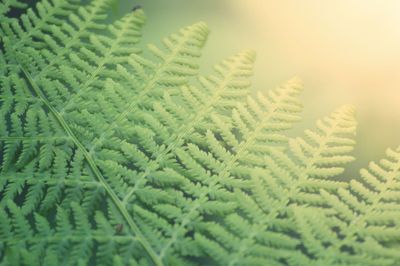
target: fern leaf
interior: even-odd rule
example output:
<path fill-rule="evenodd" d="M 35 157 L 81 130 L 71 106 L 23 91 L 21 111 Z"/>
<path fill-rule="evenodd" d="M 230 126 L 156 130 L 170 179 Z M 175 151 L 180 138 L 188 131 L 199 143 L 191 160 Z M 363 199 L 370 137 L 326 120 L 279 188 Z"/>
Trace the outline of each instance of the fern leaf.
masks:
<path fill-rule="evenodd" d="M 335 173 L 347 160 L 332 161 L 332 165 L 327 166 L 319 164 L 319 159 L 332 156 L 337 156 L 337 152 L 332 152 L 331 148 L 346 146 L 336 141 L 339 137 L 349 144 L 355 129 L 355 124 L 351 108 L 343 107 L 330 116 L 318 121 L 316 131 L 306 131 L 307 136 L 316 136 L 306 140 L 299 138 L 289 140 L 289 150 L 287 155 L 278 147 L 270 148 L 264 159 L 264 165 L 258 165 L 258 169 L 251 171 L 249 186 L 236 191 L 241 215 L 235 214 L 228 215 L 223 224 L 224 232 L 237 240 L 235 247 L 226 246 L 227 242 L 219 242 L 219 233 L 213 232 L 214 222 L 210 223 L 206 228 L 205 234 L 210 240 L 213 239 L 232 256 L 225 256 L 223 261 L 219 261 L 220 264 L 229 265 L 243 265 L 245 261 L 265 258 L 274 260 L 277 264 L 295 257 L 300 261 L 305 259 L 304 255 L 298 249 L 300 242 L 296 235 L 296 227 L 293 221 L 293 214 L 288 211 L 288 206 L 297 205 L 319 205 L 322 201 L 313 187 L 335 189 L 344 184 L 323 179 L 321 174 L 330 173 L 325 178 L 330 177 L 331 166 Z M 267 251 L 263 254 L 253 253 L 253 250 L 261 248 L 270 249 L 277 253 L 273 257 Z M 304 186 L 305 182 L 313 183 L 313 186 Z M 320 139 L 316 141 L 317 135 Z"/>
<path fill-rule="evenodd" d="M 289 139 L 285 132 L 299 119 L 298 114 L 302 107 L 298 99 L 301 86 L 296 78 L 275 89 L 250 97 L 251 78 L 255 54 L 246 50 L 215 65 L 214 74 L 206 76 L 198 75 L 199 61 L 209 30 L 204 22 L 196 23 L 164 38 L 161 46 L 150 44 L 142 51 L 138 46 L 145 17 L 142 10 L 135 10 L 114 21 L 107 21 L 109 0 L 94 0 L 84 3 L 74 0 L 41 0 L 31 8 L 19 0 L 3 0 L 0 6 L 0 265 L 298 265 L 396 265 L 400 259 L 397 253 L 400 187 L 398 183 L 400 151 L 387 150 L 388 158 L 361 171 L 361 179 L 344 182 L 337 179 L 344 171 L 343 165 L 350 162 L 356 124 L 352 107 L 348 106 L 317 122 L 317 130 L 305 130 L 305 137 Z M 20 9 L 16 16 L 11 18 L 15 8 Z"/>
<path fill-rule="evenodd" d="M 360 170 L 362 180 L 352 180 L 349 185 L 349 189 L 340 189 L 331 193 L 322 189 L 321 194 L 329 211 L 324 214 L 315 212 L 312 216 L 304 214 L 311 214 L 313 210 L 296 210 L 300 229 L 303 236 L 307 236 L 310 240 L 303 243 L 313 243 L 320 246 L 320 249 L 310 250 L 315 264 L 328 263 L 332 265 L 395 265 L 400 259 L 396 247 L 391 245 L 399 238 L 398 230 L 399 226 L 398 222 L 399 210 L 396 206 L 398 199 L 400 154 L 399 150 L 387 149 L 387 157 L 379 163 L 371 162 L 369 168 Z M 316 230 L 305 233 L 305 227 L 312 227 L 314 220 L 325 221 L 326 226 L 315 225 L 325 237 L 322 242 L 316 234 Z"/>
<path fill-rule="evenodd" d="M 94 1 L 85 8 L 78 8 L 80 5 L 57 0 L 53 5 L 48 2 L 39 3 L 36 12 L 29 8 L 26 14 L 21 16 L 20 21 L 13 21 L 12 25 L 3 36 L 2 41 L 4 45 L 5 57 L 9 63 L 8 68 L 14 68 L 17 70 L 21 66 L 27 69 L 30 73 L 42 72 L 54 70 L 53 66 L 63 60 L 66 54 L 74 47 L 83 45 L 83 39 L 87 36 L 89 32 L 105 26 L 103 21 L 106 16 L 107 1 Z M 35 24 L 34 29 L 30 30 L 30 27 L 24 24 L 27 24 L 26 20 L 30 20 Z M 69 15 L 67 20 L 62 18 Z M 77 11 L 71 13 L 76 7 Z M 22 23 L 26 28 L 21 27 Z"/>
<path fill-rule="evenodd" d="M 2 137 L 5 144 L 2 168 L 3 177 L 21 175 L 17 182 L 7 180 L 4 189 L 8 198 L 24 198 L 21 209 L 23 214 L 27 215 L 36 208 L 46 215 L 57 203 L 67 209 L 71 203 L 81 201 L 82 206 L 89 215 L 100 207 L 105 193 L 111 193 L 115 203 L 123 213 L 122 218 L 130 229 L 141 235 L 131 217 L 105 179 L 98 166 L 101 161 L 94 161 L 92 156 L 82 143 L 92 145 L 94 141 L 93 136 L 88 131 L 84 131 L 77 137 L 82 119 L 88 120 L 90 113 L 76 104 L 74 101 L 86 99 L 98 86 L 112 84 L 112 81 L 103 82 L 99 79 L 100 75 L 108 75 L 108 69 L 103 74 L 102 70 L 123 63 L 120 59 L 138 50 L 129 48 L 139 40 L 137 31 L 142 23 L 142 12 L 136 12 L 127 16 L 108 28 L 109 33 L 113 38 L 107 37 L 107 34 L 93 34 L 86 40 L 87 30 L 98 27 L 86 16 L 83 21 L 79 16 L 87 15 L 83 9 L 79 9 L 77 14 L 70 17 L 71 21 L 78 29 L 71 29 L 72 35 L 63 48 L 59 46 L 47 35 L 42 37 L 46 47 L 39 51 L 46 57 L 41 61 L 36 61 L 37 65 L 33 67 L 26 65 L 27 58 L 17 57 L 22 52 L 6 49 L 6 54 L 14 59 L 8 65 L 17 65 L 22 71 L 4 78 L 3 83 L 10 84 L 1 94 L 15 94 L 2 103 L 4 121 L 12 121 Z M 189 45 L 192 50 L 187 56 L 193 56 L 203 43 L 205 32 L 203 23 L 183 31 L 179 37 L 182 44 L 171 52 L 171 56 L 156 71 L 157 76 L 150 81 L 147 91 L 154 89 L 152 84 L 169 72 L 165 68 L 173 61 L 175 56 L 184 56 L 178 53 Z M 83 262 L 91 256 L 92 242 L 88 242 L 86 247 L 71 247 L 71 261 Z M 53 131 L 59 132 L 61 141 L 53 143 L 46 139 L 41 142 L 35 137 L 42 131 L 54 138 Z M 144 237 L 140 236 L 140 241 L 156 263 L 161 264 Z M 102 2 L 97 1 L 88 9 L 93 11 L 93 20 L 103 16 L 95 13 L 97 9 L 102 13 Z M 50 162 L 45 163 L 43 158 L 34 157 L 41 150 Z M 39 182 L 30 182 L 33 174 L 41 177 Z M 128 91 L 122 91 L 129 99 L 136 96 Z M 89 234 L 94 231 L 88 224 L 84 234 Z M 75 51 L 75 44 L 82 43 L 85 47 Z M 71 49 L 73 49 L 67 61 L 63 55 Z M 103 134 L 103 128 L 97 128 L 97 135 Z M 105 162 L 101 167 L 105 170 L 109 162 Z M 55 37 L 67 37 L 53 32 Z M 109 105 L 114 95 L 108 95 Z M 32 99 L 30 103 L 25 103 L 25 98 Z M 13 112 L 20 105 L 18 114 Z M 124 120 L 125 113 L 120 116 L 120 120 Z M 25 118 L 22 124 L 19 115 Z M 50 122 L 39 121 L 39 117 Z M 109 154 L 107 158 L 112 158 L 115 154 Z M 86 117 L 80 116 L 79 109 Z M 88 58 L 87 63 L 80 58 Z M 17 77 L 22 74 L 22 81 Z M 53 255 L 50 260 L 56 260 Z M 198 43 L 191 41 L 195 38 Z M 18 50 L 17 46 L 12 48 Z"/>
<path fill-rule="evenodd" d="M 2 16 L 2 22 L 4 23 L 3 21 L 7 21 L 9 18 L 6 16 L 5 16 L 7 12 L 8 12 L 13 8 L 19 8 L 17 9 L 25 8 L 27 4 L 22 1 L 18 0 L 5 0 L 0 3 L 0 15 Z"/>
<path fill-rule="evenodd" d="M 236 90 L 246 91 L 249 83 L 244 82 L 238 87 L 232 87 L 228 84 L 239 81 L 244 81 L 251 73 L 253 57 L 250 52 L 243 52 L 223 62 L 218 66 L 225 68 L 227 72 L 206 78 L 202 78 L 202 85 L 207 89 L 203 92 L 194 87 L 182 88 L 182 92 L 196 93 L 206 101 L 198 100 L 196 105 L 189 106 L 184 103 L 184 98 L 182 106 L 172 101 L 169 94 L 165 94 L 163 103 L 159 102 L 155 103 L 153 115 L 143 114 L 143 121 L 155 129 L 160 128 L 167 133 L 157 139 L 149 139 L 149 135 L 154 137 L 157 133 L 139 128 L 136 137 L 137 143 L 135 149 L 151 155 L 145 162 L 145 169 L 140 164 L 141 172 L 133 187 L 129 190 L 125 197 L 126 204 L 134 206 L 133 211 L 144 231 L 160 231 L 159 237 L 153 240 L 162 259 L 175 260 L 174 252 L 182 247 L 183 243 L 190 242 L 190 238 L 185 237 L 189 223 L 194 223 L 201 220 L 200 213 L 207 213 L 231 208 L 230 204 L 224 205 L 215 201 L 208 202 L 204 196 L 193 202 L 193 207 L 182 194 L 183 191 L 174 191 L 181 185 L 188 190 L 184 192 L 197 194 L 194 185 L 179 174 L 178 162 L 172 157 L 184 150 L 184 143 L 197 133 L 196 127 L 204 121 L 210 118 L 213 113 L 218 111 L 219 104 L 224 98 L 224 92 Z M 149 205 L 148 199 L 140 197 L 144 191 L 162 191 L 171 189 L 171 196 Z M 170 199 L 180 202 L 177 206 L 172 206 Z M 191 97 L 191 94 L 183 93 L 183 97 Z M 150 220 L 156 220 L 157 223 L 150 224 Z M 187 108 L 191 112 L 182 112 Z M 172 215 L 173 211 L 180 215 Z M 168 183 L 159 179 L 168 180 Z M 202 188 L 206 192 L 206 186 Z"/>

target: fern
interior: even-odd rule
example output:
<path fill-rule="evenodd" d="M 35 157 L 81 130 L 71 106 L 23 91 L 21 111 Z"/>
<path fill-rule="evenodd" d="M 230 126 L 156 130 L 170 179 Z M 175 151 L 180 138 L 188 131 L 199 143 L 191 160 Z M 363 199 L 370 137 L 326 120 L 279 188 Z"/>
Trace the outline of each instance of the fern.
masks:
<path fill-rule="evenodd" d="M 247 169 L 249 182 L 248 186 L 235 192 L 239 205 L 239 211 L 228 215 L 222 223 L 211 222 L 206 228 L 206 237 L 199 235 L 199 239 L 205 250 L 216 257 L 222 265 L 236 265 L 261 264 L 265 261 L 272 265 L 277 265 L 293 258 L 297 261 L 301 258 L 302 254 L 298 252 L 299 239 L 295 236 L 297 229 L 293 221 L 293 215 L 288 211 L 293 204 L 309 205 L 320 204 L 319 194 L 315 193 L 319 188 L 334 189 L 344 184 L 326 179 L 338 174 L 343 170 L 340 166 L 352 159 L 341 154 L 351 151 L 351 145 L 353 141 L 349 138 L 354 131 L 354 122 L 350 110 L 344 107 L 318 123 L 318 131 L 306 131 L 307 139 L 298 138 L 289 140 L 289 148 L 285 153 L 281 150 L 268 148 L 266 154 L 259 159 L 264 163 L 264 168 L 259 168 L 261 164 L 254 166 L 254 170 Z M 286 120 L 291 116 L 277 112 L 276 116 Z M 282 96 L 290 95 L 287 91 L 283 91 Z M 289 98 L 282 102 L 286 104 L 289 102 Z M 249 139 L 248 137 L 241 143 L 246 143 Z M 218 249 L 220 254 L 212 254 Z M 283 126 L 284 121 L 276 125 Z M 245 162 L 244 167 L 250 163 Z M 274 125 L 270 121 L 269 126 Z"/>
<path fill-rule="evenodd" d="M 17 0 L 5 0 L 4 2 L 3 0 L 1 4 L 0 2 L 0 14 L 4 16 L 6 14 L 13 8 L 19 8 L 17 9 L 25 8 L 26 6 L 26 4 L 21 1 Z M 9 17 L 5 18 L 3 19 L 5 20 L 9 19 L 7 18 Z"/>
<path fill-rule="evenodd" d="M 362 180 L 351 180 L 348 189 L 339 189 L 333 192 L 321 190 L 321 196 L 324 202 L 324 207 L 330 209 L 323 216 L 313 210 L 296 209 L 295 212 L 300 231 L 305 239 L 304 245 L 312 256 L 309 264 L 318 265 L 324 264 L 335 265 L 397 265 L 400 260 L 398 251 L 399 227 L 398 223 L 399 211 L 398 205 L 399 185 L 399 161 L 400 157 L 399 150 L 387 149 L 387 159 L 381 160 L 380 164 L 371 162 L 369 168 L 360 170 Z M 323 222 L 323 226 L 314 223 L 318 220 Z"/>
<path fill-rule="evenodd" d="M 341 181 L 337 178 L 352 159 L 353 140 L 356 124 L 352 107 L 346 106 L 317 122 L 316 131 L 305 130 L 305 137 L 288 138 L 286 133 L 299 119 L 298 115 L 302 108 L 298 98 L 301 88 L 300 81 L 293 79 L 273 90 L 251 95 L 251 77 L 255 54 L 248 49 L 215 65 L 213 75 L 198 75 L 199 61 L 208 33 L 207 25 L 201 21 L 163 39 L 161 46 L 151 44 L 142 50 L 138 46 L 145 17 L 141 10 L 136 10 L 115 21 L 107 22 L 108 0 L 94 0 L 84 5 L 76 1 L 42 0 L 32 8 L 19 1 L 2 1 L 0 8 L 1 51 L 0 56 L 0 265 L 347 265 L 397 265 L 400 259 L 395 250 L 398 246 L 398 172 L 399 151 L 388 150 L 389 159 L 361 171 L 362 180 Z M 15 8 L 21 8 L 22 15 L 16 19 L 8 15 Z"/>

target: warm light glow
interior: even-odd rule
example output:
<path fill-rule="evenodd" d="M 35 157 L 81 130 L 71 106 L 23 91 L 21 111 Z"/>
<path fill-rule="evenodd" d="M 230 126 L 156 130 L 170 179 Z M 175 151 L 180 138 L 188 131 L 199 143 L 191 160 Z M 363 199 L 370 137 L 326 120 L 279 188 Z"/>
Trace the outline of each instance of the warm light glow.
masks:
<path fill-rule="evenodd" d="M 368 160 L 378 158 L 387 146 L 397 146 L 400 142 L 400 107 L 400 1 L 320 1 L 316 0 L 298 1 L 279 1 L 250 0 L 250 1 L 235 1 L 237 15 L 246 16 L 243 22 L 248 23 L 245 27 L 251 30 L 251 35 L 255 38 L 254 47 L 258 52 L 259 65 L 256 74 L 257 84 L 265 83 L 268 78 L 275 75 L 282 76 L 289 71 L 303 78 L 306 90 L 306 117 L 310 117 L 311 113 L 327 112 L 334 107 L 344 103 L 351 103 L 356 105 L 358 116 L 360 122 L 358 142 L 358 151 Z M 275 68 L 274 62 L 279 62 Z M 367 163 L 362 161 L 362 166 Z"/>
<path fill-rule="evenodd" d="M 355 173 L 359 167 L 366 166 L 368 161 L 381 158 L 386 147 L 395 147 L 400 144 L 400 1 L 395 0 L 379 1 L 366 0 L 334 1 L 307 0 L 303 1 L 287 0 L 212 0 L 194 1 L 172 0 L 168 1 L 156 0 L 142 1 L 149 17 L 146 32 L 153 32 L 152 36 L 144 36 L 150 41 L 158 41 L 158 36 L 167 34 L 170 28 L 178 27 L 200 20 L 207 21 L 212 31 L 204 51 L 204 72 L 210 71 L 210 65 L 245 48 L 253 48 L 257 53 L 254 83 L 255 89 L 267 90 L 294 76 L 299 76 L 303 81 L 305 88 L 303 99 L 305 105 L 304 120 L 298 129 L 310 127 L 315 119 L 327 114 L 342 104 L 354 104 L 357 110 L 357 118 L 359 122 L 356 151 L 357 162 L 353 166 Z"/>

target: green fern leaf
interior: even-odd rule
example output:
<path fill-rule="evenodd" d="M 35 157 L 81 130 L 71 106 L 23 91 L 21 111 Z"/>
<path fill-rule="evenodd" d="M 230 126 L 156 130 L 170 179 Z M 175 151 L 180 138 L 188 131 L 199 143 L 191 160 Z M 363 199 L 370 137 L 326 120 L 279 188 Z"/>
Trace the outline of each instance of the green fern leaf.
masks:
<path fill-rule="evenodd" d="M 255 54 L 248 49 L 215 65 L 213 74 L 206 76 L 198 75 L 199 61 L 208 33 L 207 25 L 201 21 L 164 38 L 161 46 L 150 44 L 142 51 L 138 47 L 145 18 L 142 10 L 136 10 L 115 21 L 107 22 L 109 0 L 93 0 L 86 4 L 73 0 L 42 0 L 32 8 L 18 0 L 4 0 L 0 5 L 0 265 L 395 265 L 400 259 L 395 250 L 398 246 L 399 158 L 400 151 L 388 151 L 388 159 L 361 172 L 362 180 L 340 181 L 337 177 L 344 172 L 343 166 L 350 161 L 356 124 L 352 107 L 346 106 L 317 122 L 317 130 L 305 130 L 305 138 L 289 138 L 286 133 L 299 118 L 298 114 L 302 108 L 298 98 L 301 87 L 297 79 L 292 79 L 276 89 L 251 96 L 251 77 Z M 19 18 L 10 16 L 16 7 L 23 13 Z"/>
<path fill-rule="evenodd" d="M 255 170 L 249 170 L 249 185 L 235 192 L 241 211 L 227 216 L 223 224 L 210 223 L 206 228 L 206 234 L 210 240 L 214 238 L 225 254 L 218 263 L 225 265 L 232 265 L 263 264 L 255 262 L 265 258 L 277 265 L 291 257 L 302 256 L 298 249 L 299 241 L 295 236 L 296 228 L 293 222 L 293 215 L 288 211 L 290 206 L 299 204 L 307 206 L 321 203 L 317 188 L 323 188 L 336 189 L 344 184 L 326 179 L 334 175 L 339 174 L 340 166 L 349 161 L 351 157 L 345 157 L 345 160 L 330 160 L 330 165 L 321 164 L 320 161 L 337 156 L 341 156 L 352 149 L 348 145 L 354 144 L 350 137 L 354 134 L 355 124 L 351 109 L 344 107 L 317 123 L 317 131 L 305 131 L 308 139 L 298 138 L 289 140 L 289 150 L 285 152 L 276 147 L 269 148 L 262 161 L 254 166 Z M 221 241 L 224 235 L 235 241 Z M 245 161 L 243 165 L 249 165 L 249 161 Z M 200 242 L 204 241 L 204 236 L 201 236 Z M 281 101 L 286 104 L 288 100 Z M 235 185 L 236 189 L 241 187 Z M 219 230 L 214 229 L 215 225 Z M 277 128 L 287 128 L 279 126 Z M 245 141 L 249 140 L 248 136 Z"/>
<path fill-rule="evenodd" d="M 383 159 L 379 164 L 371 162 L 369 168 L 360 170 L 362 180 L 350 180 L 349 189 L 339 189 L 333 192 L 321 190 L 321 195 L 325 203 L 324 208 L 329 207 L 328 212 L 316 212 L 312 210 L 296 210 L 297 220 L 303 236 L 310 241 L 303 241 L 313 246 L 305 245 L 313 257 L 312 264 L 317 265 L 325 264 L 334 265 L 396 265 L 400 259 L 396 244 L 399 237 L 399 226 L 398 219 L 400 214 L 398 206 L 399 192 L 399 169 L 400 155 L 399 150 L 387 149 L 387 159 Z M 314 221 L 325 221 L 322 226 Z M 315 229 L 307 231 L 307 228 Z"/>

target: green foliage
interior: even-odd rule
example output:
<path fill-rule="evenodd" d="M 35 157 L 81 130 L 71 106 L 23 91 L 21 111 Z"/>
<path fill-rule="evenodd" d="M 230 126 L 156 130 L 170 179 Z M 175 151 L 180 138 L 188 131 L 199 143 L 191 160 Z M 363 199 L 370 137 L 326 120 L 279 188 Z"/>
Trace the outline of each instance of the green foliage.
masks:
<path fill-rule="evenodd" d="M 3 1 L 0 5 L 0 73 L 0 265 L 379 265 L 399 265 L 400 257 L 396 251 L 399 245 L 400 151 L 387 150 L 388 158 L 361 171 L 361 178 L 345 182 L 340 179 L 345 164 L 354 159 L 348 154 L 353 150 L 356 125 L 352 106 L 342 107 L 317 123 L 315 130 L 307 130 L 304 137 L 288 138 L 286 132 L 298 119 L 302 106 L 298 98 L 302 88 L 298 79 L 292 79 L 273 90 L 252 95 L 250 79 L 255 58 L 254 52 L 246 50 L 223 61 L 214 67 L 214 74 L 203 76 L 198 73 L 199 61 L 208 33 L 207 26 L 201 22 L 185 28 L 163 39 L 163 46 L 150 45 L 143 51 L 138 48 L 145 17 L 142 10 L 136 10 L 111 23 L 106 20 L 110 4 L 107 0 L 94 0 L 86 4 L 73 0 L 43 0 L 30 9 L 21 1 Z M 16 7 L 24 13 L 16 19 L 8 14 Z"/>

